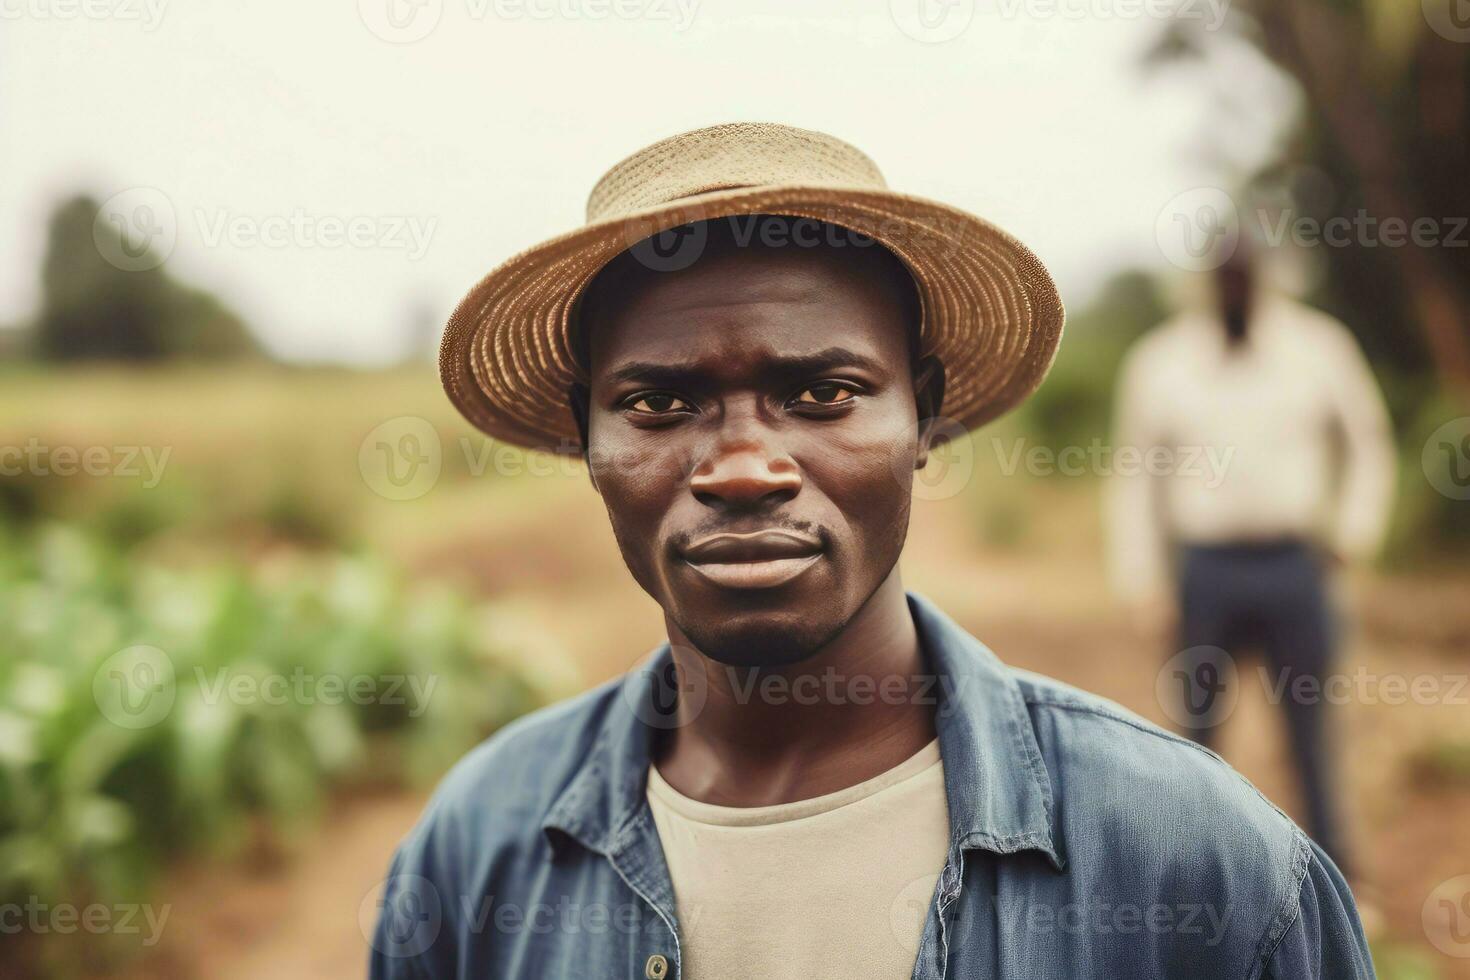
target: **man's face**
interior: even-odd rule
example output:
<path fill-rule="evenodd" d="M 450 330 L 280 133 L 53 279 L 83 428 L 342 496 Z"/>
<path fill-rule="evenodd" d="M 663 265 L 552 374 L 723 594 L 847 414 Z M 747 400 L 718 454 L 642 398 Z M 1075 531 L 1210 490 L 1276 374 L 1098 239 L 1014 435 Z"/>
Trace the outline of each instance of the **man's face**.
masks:
<path fill-rule="evenodd" d="M 928 438 L 920 433 L 904 315 L 894 290 L 875 275 L 873 257 L 848 250 L 787 247 L 709 255 L 685 271 L 644 276 L 597 315 L 590 341 L 588 454 L 593 480 L 607 508 L 624 559 L 635 578 L 700 652 L 734 665 L 776 665 L 803 660 L 842 630 L 894 568 L 907 531 L 914 468 L 922 464 Z"/>

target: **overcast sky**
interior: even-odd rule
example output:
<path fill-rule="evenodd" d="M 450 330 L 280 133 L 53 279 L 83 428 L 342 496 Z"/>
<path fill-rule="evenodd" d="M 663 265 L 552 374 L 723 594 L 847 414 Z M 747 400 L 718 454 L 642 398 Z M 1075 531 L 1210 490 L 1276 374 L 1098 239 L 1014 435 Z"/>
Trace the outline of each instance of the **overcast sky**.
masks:
<path fill-rule="evenodd" d="M 45 217 L 60 199 L 80 191 L 120 202 L 159 232 L 171 273 L 222 293 L 276 353 L 293 358 L 373 363 L 400 356 L 415 318 L 439 323 L 473 282 L 512 252 L 581 223 L 586 193 L 604 169 L 642 145 L 683 130 L 733 120 L 770 120 L 828 131 L 865 149 L 895 188 L 944 200 L 986 216 L 1027 242 L 1054 269 L 1069 307 L 1083 303 L 1109 273 L 1132 264 L 1163 265 L 1155 230 L 1162 209 L 1183 192 L 1223 180 L 1199 148 L 1222 125 L 1207 72 L 1143 75 L 1138 56 L 1164 24 L 1146 12 L 1161 0 L 342 0 L 0 0 L 0 255 L 0 322 L 19 322 L 35 310 Z M 1249 118 L 1230 139 L 1244 157 L 1263 154 L 1290 111 L 1289 93 L 1242 55 L 1225 68 Z M 1197 0 L 1187 8 L 1205 26 L 1224 10 Z M 354 219 L 356 244 L 339 242 Z"/>

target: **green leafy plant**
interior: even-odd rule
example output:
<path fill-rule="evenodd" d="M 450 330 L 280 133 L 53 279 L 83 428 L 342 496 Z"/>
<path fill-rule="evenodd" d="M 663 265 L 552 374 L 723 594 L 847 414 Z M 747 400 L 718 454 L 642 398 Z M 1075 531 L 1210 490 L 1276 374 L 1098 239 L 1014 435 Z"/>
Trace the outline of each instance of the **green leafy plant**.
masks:
<path fill-rule="evenodd" d="M 0 902 L 127 901 L 141 896 L 163 863 L 181 852 L 235 853 L 260 825 L 284 839 L 310 821 L 334 785 L 361 780 L 431 780 L 485 734 L 539 703 L 539 685 L 486 632 L 482 609 L 449 592 L 411 588 L 383 564 L 364 558 L 305 558 L 252 570 L 231 562 L 187 570 L 138 561 L 72 525 L 48 525 L 24 533 L 0 529 Z"/>

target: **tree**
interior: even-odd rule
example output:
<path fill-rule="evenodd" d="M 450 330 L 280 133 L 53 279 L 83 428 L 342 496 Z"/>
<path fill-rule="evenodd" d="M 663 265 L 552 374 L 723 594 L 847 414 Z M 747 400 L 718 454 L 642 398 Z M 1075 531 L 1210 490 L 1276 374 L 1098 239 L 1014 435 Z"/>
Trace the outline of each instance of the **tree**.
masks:
<path fill-rule="evenodd" d="M 178 284 L 159 266 L 130 272 L 105 258 L 104 249 L 120 255 L 123 243 L 121 231 L 96 221 L 100 205 L 87 195 L 66 200 L 52 214 L 42 270 L 42 306 L 34 326 L 33 345 L 36 355 L 46 360 L 152 360 L 175 357 L 213 358 L 257 354 L 258 349 L 241 319 L 210 293 Z"/>
<path fill-rule="evenodd" d="M 1351 324 L 1378 363 L 1410 376 L 1436 371 L 1443 387 L 1464 403 L 1470 399 L 1470 235 L 1463 223 L 1470 213 L 1470 53 L 1470 38 L 1458 38 L 1455 0 L 1241 0 L 1231 21 L 1236 35 L 1252 43 L 1299 84 L 1308 109 L 1285 164 L 1309 164 L 1335 192 L 1313 203 L 1298 198 L 1296 208 L 1317 207 L 1315 218 L 1354 217 L 1362 210 L 1381 228 L 1384 219 L 1431 222 L 1439 244 L 1431 246 L 1359 240 L 1349 247 L 1324 249 L 1328 275 L 1319 301 Z M 1149 55 L 1154 64 L 1195 57 L 1210 40 L 1197 26 L 1180 19 Z"/>

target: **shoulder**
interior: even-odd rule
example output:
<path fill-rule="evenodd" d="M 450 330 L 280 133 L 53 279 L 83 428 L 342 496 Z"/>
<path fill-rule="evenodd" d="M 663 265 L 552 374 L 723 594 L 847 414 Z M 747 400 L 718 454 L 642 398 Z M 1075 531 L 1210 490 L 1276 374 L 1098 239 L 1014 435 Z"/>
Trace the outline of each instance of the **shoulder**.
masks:
<path fill-rule="evenodd" d="M 528 715 L 500 730 L 461 759 L 441 782 L 415 826 L 399 844 L 382 885 L 378 907 L 383 910 L 371 939 L 370 975 L 375 978 L 460 976 L 470 965 L 494 954 L 486 948 L 492 933 L 485 925 L 504 883 L 534 881 L 534 870 L 544 867 L 547 844 L 541 828 L 544 815 L 601 731 L 600 722 L 618 698 L 615 682 Z"/>
<path fill-rule="evenodd" d="M 1152 828 L 1165 819 L 1184 825 L 1251 830 L 1261 841 L 1284 853 L 1296 848 L 1300 832 L 1287 817 L 1219 756 L 1191 740 L 1164 729 L 1116 703 L 1039 674 L 1012 668 L 1036 733 L 1039 746 L 1056 783 L 1060 778 L 1069 797 L 1081 795 L 1097 815 L 1119 822 L 1134 821 Z M 1095 773 L 1096 779 L 1076 779 L 1082 773 Z"/>
<path fill-rule="evenodd" d="M 1359 356 L 1360 346 L 1350 328 L 1339 319 L 1325 311 L 1285 296 L 1278 296 L 1269 301 L 1272 316 L 1288 329 L 1292 338 L 1304 345 L 1319 359 L 1325 355 L 1330 357 Z"/>
<path fill-rule="evenodd" d="M 1105 891 L 1126 882 L 1127 901 L 1158 903 L 1180 919 L 1188 908 L 1204 909 L 1234 953 L 1261 961 L 1299 915 L 1302 887 L 1312 856 L 1309 839 L 1291 820 L 1216 754 L 1183 737 L 1167 731 L 1115 703 L 1042 676 L 1014 670 L 1052 785 L 1058 826 L 1070 870 Z"/>
<path fill-rule="evenodd" d="M 1144 333 L 1130 346 L 1125 357 L 1125 363 L 1142 363 L 1176 356 L 1181 350 L 1192 349 L 1196 344 L 1198 334 L 1203 330 L 1209 330 L 1209 325 L 1201 322 L 1201 316 L 1190 312 L 1182 312 L 1166 319 Z"/>
<path fill-rule="evenodd" d="M 461 868 L 498 857 L 537 850 L 542 842 L 542 819 L 570 780 L 599 736 L 608 713 L 618 701 L 620 680 L 614 680 L 570 699 L 531 713 L 504 727 L 466 754 L 440 782 L 416 825 L 400 845 L 398 859 L 404 870 L 422 874 L 437 869 Z"/>
<path fill-rule="evenodd" d="M 1190 313 L 1181 313 L 1162 322 L 1139 337 L 1126 351 L 1119 367 L 1122 386 L 1129 389 L 1137 389 L 1165 382 L 1197 358 L 1201 345 L 1201 337 L 1208 335 L 1209 325 L 1201 322 L 1200 317 Z"/>

